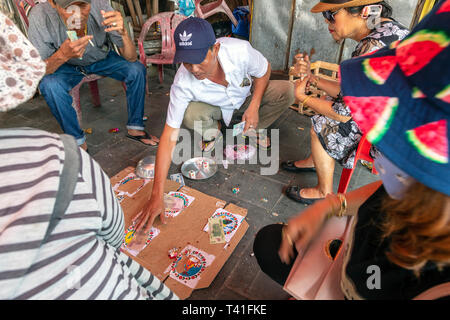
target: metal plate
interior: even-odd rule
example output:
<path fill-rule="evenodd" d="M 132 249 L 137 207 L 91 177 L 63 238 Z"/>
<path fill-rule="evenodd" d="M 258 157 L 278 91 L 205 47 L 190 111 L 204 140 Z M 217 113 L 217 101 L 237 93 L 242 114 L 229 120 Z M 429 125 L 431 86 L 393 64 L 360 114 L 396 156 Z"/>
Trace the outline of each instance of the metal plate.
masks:
<path fill-rule="evenodd" d="M 146 179 L 153 179 L 154 177 L 154 173 L 156 157 L 152 155 L 151 155 L 144 158 L 139 161 L 135 172 L 138 177 Z"/>
<path fill-rule="evenodd" d="M 198 158 L 193 158 L 186 161 L 182 164 L 181 170 L 182 174 L 186 177 L 193 180 L 200 180 L 207 179 L 213 176 L 217 171 L 218 167 L 216 161 L 213 159 L 205 157 L 196 157 Z M 209 169 L 204 169 L 202 165 L 202 161 L 207 161 L 209 165 Z M 195 172 L 195 177 L 191 177 L 189 173 L 191 170 Z"/>

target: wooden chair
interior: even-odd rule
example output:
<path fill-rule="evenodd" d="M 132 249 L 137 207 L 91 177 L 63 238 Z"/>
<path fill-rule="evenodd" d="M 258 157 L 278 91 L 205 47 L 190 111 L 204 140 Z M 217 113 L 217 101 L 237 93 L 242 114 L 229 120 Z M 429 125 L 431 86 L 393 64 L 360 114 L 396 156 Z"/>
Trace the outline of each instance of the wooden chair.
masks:
<path fill-rule="evenodd" d="M 101 106 L 99 94 L 98 84 L 97 80 L 104 78 L 104 77 L 99 75 L 91 74 L 86 76 L 69 92 L 72 97 L 72 107 L 76 110 L 78 121 L 81 127 L 82 121 L 82 116 L 80 99 L 80 95 L 79 91 L 83 83 L 88 83 L 90 90 L 94 107 L 98 107 Z M 28 14 L 31 8 L 35 6 L 36 2 L 33 0 L 13 0 L 20 14 L 21 19 L 27 30 L 29 25 Z M 126 91 L 125 83 L 122 83 L 125 91 Z"/>
<path fill-rule="evenodd" d="M 156 15 L 147 20 L 144 24 L 138 40 L 138 44 L 140 57 L 140 61 L 146 66 L 149 64 L 157 64 L 159 71 L 159 80 L 162 84 L 164 79 L 163 66 L 165 64 L 173 64 L 173 61 L 175 53 L 174 32 L 179 23 L 187 17 L 171 12 L 164 12 Z M 144 49 L 144 41 L 150 28 L 155 22 L 160 24 L 162 40 L 162 48 L 161 53 L 147 56 Z M 147 87 L 147 93 L 149 92 Z"/>
<path fill-rule="evenodd" d="M 201 5 L 202 0 L 195 0 L 195 12 L 196 16 L 201 18 L 204 19 L 208 18 L 208 17 L 220 12 L 224 13 L 229 17 L 235 27 L 238 23 L 232 12 L 228 6 L 225 0 L 219 0 Z"/>
<path fill-rule="evenodd" d="M 339 65 L 337 64 L 330 63 L 323 61 L 317 61 L 312 63 L 311 64 L 311 70 L 313 74 L 322 78 L 329 80 L 338 82 Z M 331 74 L 326 74 L 329 73 Z"/>

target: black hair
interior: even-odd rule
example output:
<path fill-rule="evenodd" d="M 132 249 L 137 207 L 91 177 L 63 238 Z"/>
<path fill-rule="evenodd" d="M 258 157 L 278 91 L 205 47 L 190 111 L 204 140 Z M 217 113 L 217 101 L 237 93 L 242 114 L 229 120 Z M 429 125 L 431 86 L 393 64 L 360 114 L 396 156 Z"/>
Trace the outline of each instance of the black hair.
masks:
<path fill-rule="evenodd" d="M 381 18 L 391 18 L 392 16 L 393 10 L 391 6 L 385 1 L 382 1 L 373 5 L 381 5 L 382 7 Z M 368 5 L 362 5 L 364 6 L 349 7 L 344 9 L 347 10 L 349 13 L 354 14 L 359 14 L 362 12 L 363 8 L 367 6 Z"/>

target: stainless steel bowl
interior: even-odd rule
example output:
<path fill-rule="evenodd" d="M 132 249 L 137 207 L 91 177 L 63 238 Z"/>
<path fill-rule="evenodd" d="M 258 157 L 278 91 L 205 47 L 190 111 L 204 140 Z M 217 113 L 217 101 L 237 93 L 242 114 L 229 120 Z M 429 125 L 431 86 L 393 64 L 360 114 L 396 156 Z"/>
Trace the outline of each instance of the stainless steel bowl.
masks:
<path fill-rule="evenodd" d="M 152 179 L 154 178 L 156 157 L 152 155 L 145 157 L 139 161 L 137 166 L 136 169 L 136 175 L 141 178 L 146 179 Z"/>
<path fill-rule="evenodd" d="M 205 157 L 200 157 L 196 158 L 192 158 L 184 162 L 181 168 L 182 174 L 186 177 L 193 180 L 200 180 L 207 179 L 213 176 L 217 171 L 218 167 L 216 161 L 213 159 Z M 206 169 L 201 165 L 204 161 L 208 162 L 208 168 Z M 190 171 L 194 172 L 192 178 L 189 173 Z"/>

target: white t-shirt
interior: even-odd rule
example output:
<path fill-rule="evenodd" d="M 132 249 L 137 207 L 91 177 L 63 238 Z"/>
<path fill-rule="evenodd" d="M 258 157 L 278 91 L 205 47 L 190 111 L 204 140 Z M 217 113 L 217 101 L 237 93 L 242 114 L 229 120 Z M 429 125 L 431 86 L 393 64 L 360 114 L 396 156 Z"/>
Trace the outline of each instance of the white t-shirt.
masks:
<path fill-rule="evenodd" d="M 268 67 L 268 61 L 261 53 L 253 48 L 248 41 L 232 38 L 220 38 L 216 41 L 221 43 L 218 55 L 219 62 L 225 74 L 225 78 L 229 85 L 225 87 L 207 79 L 201 80 L 196 79 L 182 64 L 177 72 L 171 88 L 166 124 L 173 128 L 180 128 L 183 121 L 184 115 L 189 103 L 193 101 L 204 102 L 221 108 L 223 119 L 226 125 L 230 123 L 234 110 L 240 108 L 250 93 L 252 82 L 252 77 L 260 78 L 266 74 Z"/>

